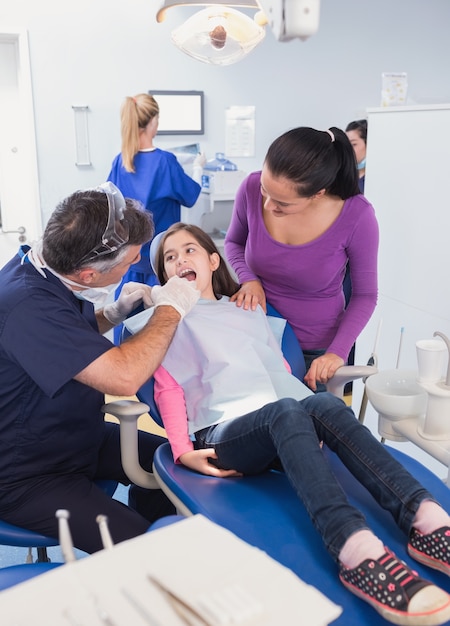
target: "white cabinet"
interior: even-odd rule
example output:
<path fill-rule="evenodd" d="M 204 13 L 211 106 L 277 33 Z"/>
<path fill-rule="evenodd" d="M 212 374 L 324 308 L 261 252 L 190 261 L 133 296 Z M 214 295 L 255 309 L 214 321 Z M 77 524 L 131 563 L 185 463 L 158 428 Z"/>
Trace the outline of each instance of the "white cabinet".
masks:
<path fill-rule="evenodd" d="M 358 353 L 366 359 L 372 350 L 375 334 L 373 326 L 382 318 L 378 352 L 381 366 L 386 369 L 395 368 L 402 326 L 404 331 L 400 357 L 400 367 L 416 369 L 415 340 L 431 337 L 435 329 L 450 335 L 450 299 L 449 292 L 450 248 L 450 197 L 447 190 L 447 183 L 450 178 L 450 104 L 427 106 L 368 109 L 368 134 L 365 194 L 375 209 L 380 228 L 379 271 L 379 302 L 371 322 L 357 343 Z"/>

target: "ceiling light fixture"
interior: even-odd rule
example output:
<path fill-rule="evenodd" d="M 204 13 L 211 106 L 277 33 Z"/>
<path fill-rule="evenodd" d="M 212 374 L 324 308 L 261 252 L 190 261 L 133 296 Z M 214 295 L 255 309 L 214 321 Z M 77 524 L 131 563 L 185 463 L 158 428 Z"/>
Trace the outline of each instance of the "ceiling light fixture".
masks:
<path fill-rule="evenodd" d="M 187 54 L 203 62 L 219 65 L 228 65 L 243 58 L 265 37 L 264 25 L 269 24 L 277 41 L 288 41 L 295 38 L 306 39 L 318 30 L 320 0 L 229 0 L 212 0 L 208 3 L 197 0 L 165 0 L 157 13 L 156 18 L 159 23 L 165 20 L 167 9 L 178 6 L 207 6 L 208 8 L 198 12 L 172 32 L 172 42 Z M 243 13 L 230 7 L 248 8 L 257 9 L 253 20 Z"/>
<path fill-rule="evenodd" d="M 196 59 L 210 64 L 223 65 L 232 64 L 246 56 L 265 37 L 265 30 L 250 18 L 241 12 L 229 7 L 210 6 L 191 17 L 183 24 L 172 32 L 171 37 L 173 42 L 179 49 Z"/>

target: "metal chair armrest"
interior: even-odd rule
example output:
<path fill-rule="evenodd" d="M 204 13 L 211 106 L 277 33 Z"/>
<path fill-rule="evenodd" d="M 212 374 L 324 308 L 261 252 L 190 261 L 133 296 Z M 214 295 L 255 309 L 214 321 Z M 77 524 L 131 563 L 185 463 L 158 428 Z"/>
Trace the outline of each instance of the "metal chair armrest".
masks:
<path fill-rule="evenodd" d="M 129 479 L 136 485 L 148 489 L 159 489 L 160 487 L 153 474 L 144 470 L 139 463 L 138 452 L 138 434 L 137 421 L 140 416 L 149 411 L 149 406 L 141 402 L 130 400 L 117 400 L 104 405 L 101 410 L 105 413 L 109 413 L 119 419 L 120 427 L 121 459 L 124 470 Z"/>

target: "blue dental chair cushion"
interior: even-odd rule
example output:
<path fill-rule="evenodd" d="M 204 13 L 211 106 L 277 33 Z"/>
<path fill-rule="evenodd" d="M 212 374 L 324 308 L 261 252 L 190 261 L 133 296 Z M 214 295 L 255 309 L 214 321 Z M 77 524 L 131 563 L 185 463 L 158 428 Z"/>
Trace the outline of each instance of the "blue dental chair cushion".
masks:
<path fill-rule="evenodd" d="M 154 470 L 165 487 L 193 514 L 201 514 L 231 531 L 246 542 L 263 550 L 270 556 L 296 573 L 301 579 L 317 588 L 333 601 L 344 608 L 342 615 L 333 622 L 333 626 L 385 626 L 386 622 L 380 615 L 343 587 L 338 578 L 338 568 L 326 550 L 304 507 L 295 494 L 284 473 L 272 470 L 257 476 L 221 479 L 198 474 L 181 465 L 174 464 L 170 446 L 167 442 L 157 449 L 154 459 Z M 330 463 L 350 502 L 365 514 L 369 526 L 399 557 L 407 562 L 423 576 L 450 591 L 449 579 L 443 574 L 425 567 L 410 558 L 406 551 L 407 539 L 398 528 L 389 514 L 381 508 L 331 451 L 324 449 L 324 453 Z M 389 448 L 390 452 L 450 511 L 450 492 L 447 486 L 434 474 L 414 459 L 397 450 Z"/>
<path fill-rule="evenodd" d="M 39 563 L 15 565 L 3 568 L 0 568 L 0 591 L 4 590 L 42 574 L 52 570 L 62 565 L 62 563 Z"/>

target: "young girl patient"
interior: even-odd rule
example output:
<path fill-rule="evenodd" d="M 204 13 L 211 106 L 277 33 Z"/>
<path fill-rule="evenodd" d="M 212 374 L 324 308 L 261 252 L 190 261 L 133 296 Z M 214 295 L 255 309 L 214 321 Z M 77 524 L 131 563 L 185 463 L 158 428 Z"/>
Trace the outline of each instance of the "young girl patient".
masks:
<path fill-rule="evenodd" d="M 278 458 L 290 482 L 304 505 L 330 554 L 338 563 L 340 580 L 352 592 L 367 602 L 386 619 L 397 624 L 425 625 L 442 624 L 450 620 L 450 596 L 438 587 L 423 579 L 399 559 L 373 534 L 361 512 L 350 505 L 321 451 L 321 441 L 337 454 L 345 465 L 381 506 L 389 511 L 407 538 L 409 556 L 449 575 L 450 537 L 450 518 L 427 491 L 389 453 L 356 418 L 344 402 L 328 393 L 314 394 L 288 371 L 280 349 L 262 309 L 244 310 L 228 300 L 238 288 L 211 238 L 196 226 L 177 223 L 160 236 L 154 263 L 161 285 L 174 275 L 195 282 L 202 295 L 200 301 L 180 323 L 162 365 L 155 374 L 155 396 L 176 462 L 204 474 L 223 478 L 262 472 Z"/>

